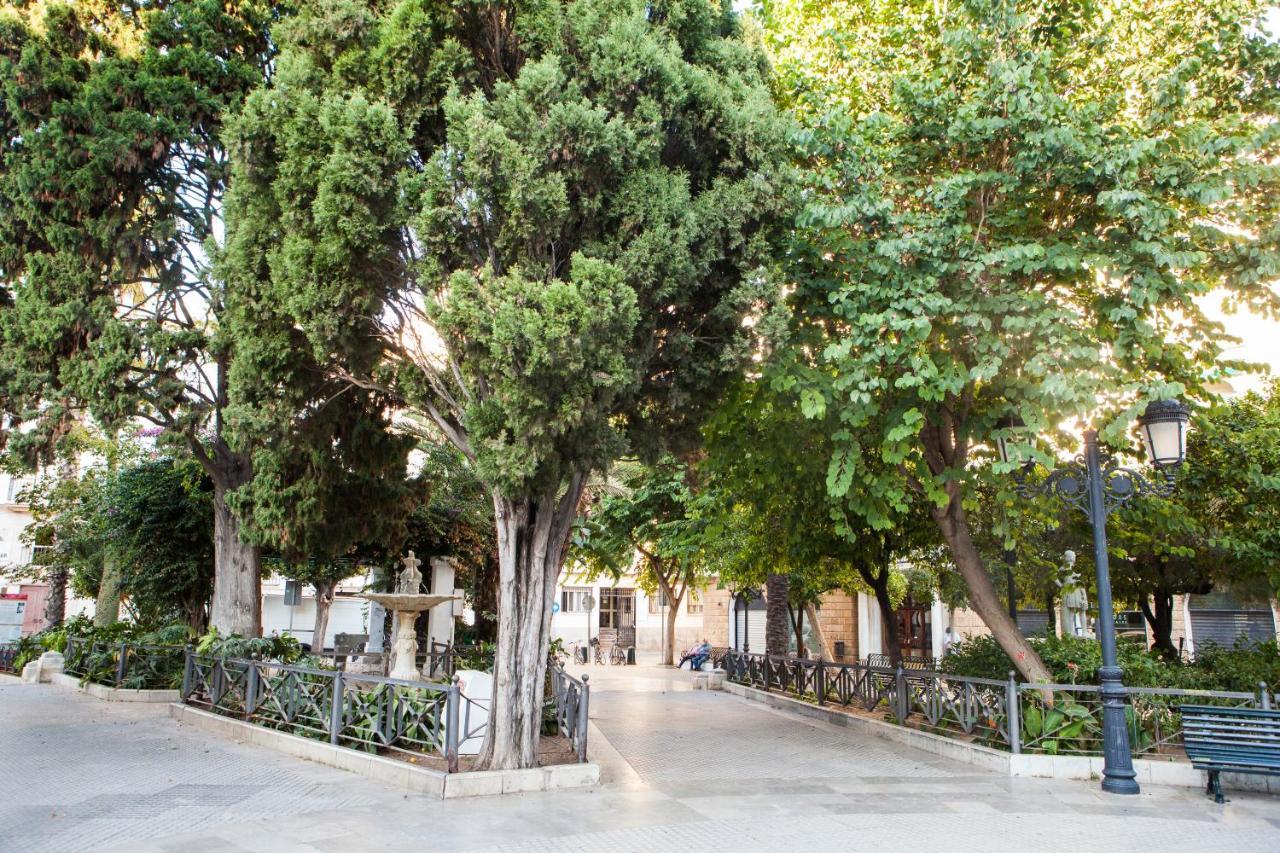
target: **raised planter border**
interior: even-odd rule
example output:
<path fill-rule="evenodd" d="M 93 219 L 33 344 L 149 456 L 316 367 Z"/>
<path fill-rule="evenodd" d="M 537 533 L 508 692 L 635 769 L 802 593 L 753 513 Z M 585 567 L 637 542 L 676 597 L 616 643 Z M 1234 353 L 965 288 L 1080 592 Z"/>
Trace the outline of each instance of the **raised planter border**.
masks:
<path fill-rule="evenodd" d="M 180 723 L 307 760 L 355 773 L 396 787 L 445 799 L 592 787 L 599 783 L 600 767 L 594 763 L 575 763 L 520 770 L 496 771 L 475 771 L 451 774 L 256 725 L 173 701 L 169 706 L 169 715 Z"/>
<path fill-rule="evenodd" d="M 1026 753 L 1015 754 L 881 721 L 828 709 L 788 696 L 725 681 L 725 690 L 745 699 L 890 741 L 946 758 L 980 767 L 1010 777 L 1026 777 L 1071 780 L 1101 780 L 1104 759 L 1100 756 L 1050 755 Z M 1134 758 L 1134 766 L 1139 784 L 1197 788 L 1204 789 L 1206 782 L 1205 773 L 1185 761 Z M 1280 795 L 1280 778 L 1238 774 L 1223 774 L 1223 787 Z"/>
<path fill-rule="evenodd" d="M 179 691 L 175 689 L 127 689 L 115 688 L 91 682 L 82 685 L 78 677 L 64 673 L 53 673 L 50 678 L 50 683 L 60 687 L 74 689 L 102 701 L 149 703 L 172 703 L 179 699 Z"/>

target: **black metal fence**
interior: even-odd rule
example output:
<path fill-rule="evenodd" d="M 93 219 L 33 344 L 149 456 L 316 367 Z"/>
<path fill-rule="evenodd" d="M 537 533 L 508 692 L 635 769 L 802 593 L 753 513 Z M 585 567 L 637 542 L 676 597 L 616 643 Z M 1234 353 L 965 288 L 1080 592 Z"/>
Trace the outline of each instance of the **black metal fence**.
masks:
<path fill-rule="evenodd" d="M 579 763 L 585 762 L 587 758 L 589 698 L 588 676 L 584 674 L 580 679 L 570 675 L 561 667 L 554 665 L 551 669 L 551 681 L 556 721 L 559 732 L 567 738 L 574 747 Z"/>
<path fill-rule="evenodd" d="M 456 678 L 448 684 L 409 681 L 298 665 L 200 655 L 187 651 L 180 695 L 185 703 L 253 723 L 370 752 L 391 751 L 442 755 L 450 773 L 459 770 L 459 745 L 485 733 L 488 709 L 463 695 Z M 580 761 L 585 761 L 587 733 L 587 686 L 557 668 L 552 671 L 558 727 L 576 748 Z"/>
<path fill-rule="evenodd" d="M 768 691 L 780 691 L 824 706 L 831 705 L 884 712 L 893 722 L 942 734 L 964 736 L 981 744 L 1011 751 L 1053 754 L 1099 754 L 1101 750 L 1101 694 L 1097 685 L 1019 683 L 1013 673 L 1004 681 L 858 663 L 842 663 L 728 651 L 721 663 L 730 681 Z M 1147 688 L 1128 688 L 1130 739 L 1135 755 L 1150 755 L 1174 753 L 1181 748 L 1181 718 L 1178 709 L 1181 704 L 1214 704 L 1237 707 L 1272 707 L 1276 696 L 1260 683 L 1258 693 Z"/>
<path fill-rule="evenodd" d="M 64 654 L 64 672 L 92 682 L 119 688 L 136 689 L 173 689 L 177 687 L 183 671 L 185 647 L 180 645 L 143 644 L 129 642 L 111 643 L 71 636 L 67 638 Z"/>

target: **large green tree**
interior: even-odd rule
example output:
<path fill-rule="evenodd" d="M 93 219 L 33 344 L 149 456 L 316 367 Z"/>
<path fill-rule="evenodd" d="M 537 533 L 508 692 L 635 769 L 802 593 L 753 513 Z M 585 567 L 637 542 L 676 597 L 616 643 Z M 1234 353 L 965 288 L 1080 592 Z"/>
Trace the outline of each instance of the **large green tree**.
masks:
<path fill-rule="evenodd" d="M 1280 589 L 1280 460 L 1280 396 L 1274 384 L 1264 393 L 1251 393 L 1199 413 L 1188 441 L 1188 459 L 1171 497 L 1130 504 L 1116 513 L 1115 531 L 1109 542 L 1117 558 L 1113 570 L 1117 588 L 1135 600 L 1149 623 L 1155 648 L 1174 659 L 1179 654 L 1171 639 L 1174 595 L 1205 593 L 1216 587 L 1233 587 L 1240 591 L 1257 591 L 1266 599 Z"/>
<path fill-rule="evenodd" d="M 223 416 L 233 344 L 218 334 L 226 294 L 210 276 L 205 247 L 216 236 L 227 175 L 225 118 L 268 73 L 272 51 L 266 32 L 275 8 L 266 2 L 195 0 L 134 4 L 94 2 L 13 3 L 0 14 L 0 314 L 0 434 L 32 465 L 69 451 L 66 438 L 87 415 L 111 430 L 137 417 L 153 421 L 198 460 L 212 480 L 217 572 L 211 620 L 226 633 L 258 634 L 260 626 L 258 551 L 240 535 L 240 520 L 230 509 L 227 495 L 250 479 L 250 458 L 227 443 Z"/>
<path fill-rule="evenodd" d="M 282 52 L 272 84 L 249 98 L 237 126 L 236 194 L 228 219 L 227 274 L 233 292 L 244 283 L 273 297 L 247 306 L 240 333 L 249 335 L 260 310 L 271 328 L 294 331 L 319 369 L 353 389 L 424 413 L 473 465 L 494 506 L 500 572 L 499 629 L 493 708 L 480 764 L 494 769 L 535 765 L 554 586 L 587 477 L 628 449 L 647 455 L 693 431 L 723 380 L 738 368 L 742 320 L 765 296 L 769 223 L 783 200 L 780 155 L 784 132 L 770 99 L 762 53 L 744 41 L 730 5 L 704 1 L 461 2 L 300 2 L 298 15 L 274 30 Z M 264 361 L 276 358 L 283 345 L 274 331 L 253 344 Z"/>
<path fill-rule="evenodd" d="M 732 581 L 765 581 L 781 576 L 789 581 L 782 591 L 767 593 L 781 610 L 783 636 L 767 643 L 770 653 L 787 653 L 787 605 L 794 604 L 809 610 L 811 622 L 817 623 L 812 606 L 827 590 L 868 590 L 875 597 L 887 635 L 885 645 L 895 664 L 902 657 L 896 622 L 895 577 L 905 561 L 924 558 L 939 542 L 922 500 L 913 497 L 874 524 L 861 514 L 863 503 L 830 494 L 828 461 L 836 448 L 831 435 L 839 428 L 833 412 L 825 418 L 806 417 L 795 394 L 778 390 L 769 378 L 740 383 L 707 425 L 707 457 L 702 465 L 711 487 L 707 493 L 705 513 L 722 521 L 704 525 L 710 533 L 706 546 L 716 552 L 723 576 Z M 799 346 L 797 337 L 789 345 Z"/>
<path fill-rule="evenodd" d="M 695 594 L 707 578 L 707 561 L 702 532 L 704 521 L 698 509 L 695 475 L 688 465 L 667 456 L 650 466 L 640 466 L 619 479 L 615 489 L 599 498 L 581 522 L 574 554 L 586 564 L 589 574 L 609 573 L 616 577 L 637 568 L 638 582 L 651 593 L 660 593 L 667 606 L 664 628 L 663 664 L 674 664 L 675 627 L 679 609 L 687 594 Z"/>
<path fill-rule="evenodd" d="M 975 608 L 1028 681 L 1051 677 L 1004 610 L 969 527 L 972 462 L 1002 416 L 1018 413 L 1030 428 L 1049 435 L 1076 418 L 1100 427 L 1105 442 L 1129 444 L 1125 429 L 1153 396 L 1203 397 L 1222 364 L 1224 337 L 1197 300 L 1217 290 L 1234 303 L 1274 310 L 1277 251 L 1280 50 L 1259 24 L 1264 2 L 1050 3 L 974 0 L 955 4 L 867 2 L 829 27 L 803 14 L 778 19 L 774 40 L 825 45 L 841 59 L 828 66 L 801 49 L 785 53 L 783 79 L 798 79 L 796 102 L 808 125 L 803 140 L 811 193 L 795 251 L 795 303 L 822 338 L 795 361 L 795 380 L 809 415 L 838 417 L 829 488 L 862 505 L 864 518 L 886 517 L 914 491 L 925 496 Z M 803 93 L 842 92 L 833 110 Z"/>

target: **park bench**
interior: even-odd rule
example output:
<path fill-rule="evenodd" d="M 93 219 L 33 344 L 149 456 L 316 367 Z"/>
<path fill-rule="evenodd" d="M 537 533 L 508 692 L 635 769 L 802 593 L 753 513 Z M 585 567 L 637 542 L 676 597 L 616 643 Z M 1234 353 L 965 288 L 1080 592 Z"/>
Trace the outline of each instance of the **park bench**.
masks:
<path fill-rule="evenodd" d="M 931 658 L 902 657 L 902 666 L 903 670 L 916 670 L 923 671 L 932 670 L 935 661 Z M 885 654 L 868 654 L 865 664 L 870 667 L 887 668 L 893 668 L 890 656 Z"/>
<path fill-rule="evenodd" d="M 1216 803 L 1225 803 L 1219 773 L 1228 772 L 1261 775 L 1280 775 L 1280 711 L 1259 709 L 1185 705 L 1181 707 L 1184 748 L 1194 767 L 1208 771 L 1206 794 L 1213 794 Z"/>

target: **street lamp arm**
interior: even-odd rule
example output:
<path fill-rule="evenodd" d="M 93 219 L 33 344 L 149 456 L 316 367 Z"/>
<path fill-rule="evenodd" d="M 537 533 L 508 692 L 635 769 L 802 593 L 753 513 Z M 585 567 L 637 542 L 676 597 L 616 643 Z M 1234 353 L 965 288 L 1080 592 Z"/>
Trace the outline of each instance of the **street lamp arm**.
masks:
<path fill-rule="evenodd" d="M 1102 485 L 1102 519 L 1094 519 L 1090 499 L 1090 470 L 1083 457 L 1077 457 L 1070 462 L 1054 469 L 1038 482 L 1028 482 L 1025 478 L 1026 468 L 1017 479 L 1017 493 L 1025 499 L 1045 495 L 1054 495 L 1067 505 L 1080 510 L 1092 521 L 1100 521 L 1109 516 L 1113 510 L 1140 495 L 1170 496 L 1174 490 L 1173 471 L 1164 468 L 1164 481 L 1152 481 L 1135 469 L 1120 465 L 1113 459 L 1106 460 L 1097 473 Z"/>

